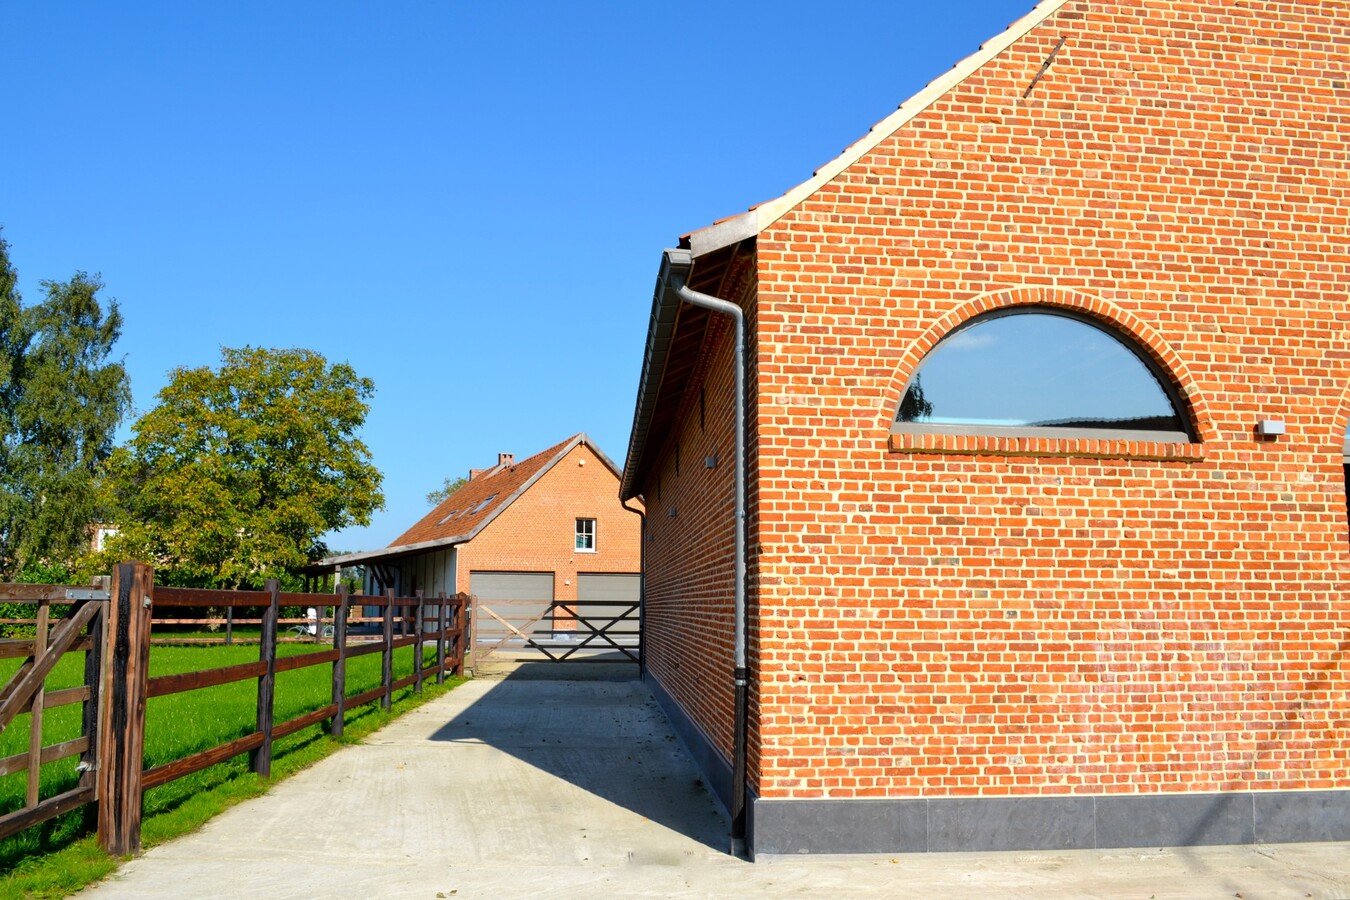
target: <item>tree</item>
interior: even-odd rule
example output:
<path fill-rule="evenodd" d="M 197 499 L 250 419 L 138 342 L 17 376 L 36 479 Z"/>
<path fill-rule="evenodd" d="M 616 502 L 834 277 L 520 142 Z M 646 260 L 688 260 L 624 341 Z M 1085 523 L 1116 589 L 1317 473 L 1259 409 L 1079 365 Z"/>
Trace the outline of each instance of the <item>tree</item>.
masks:
<path fill-rule="evenodd" d="M 114 432 L 131 406 L 129 379 L 121 361 L 108 361 L 123 322 L 114 301 L 105 310 L 97 295 L 104 285 L 97 277 L 78 272 L 67 282 L 42 282 L 47 298 L 27 309 L 20 302 L 7 245 L 0 239 L 0 578 L 12 579 L 33 566 L 68 567 L 88 550 L 88 527 L 99 517 L 97 480 L 100 467 L 112 452 Z"/>
<path fill-rule="evenodd" d="M 19 394 L 18 375 L 19 362 L 25 341 L 21 301 L 17 286 L 17 275 L 10 262 L 7 243 L 0 237 L 0 580 L 12 580 L 18 566 L 12 544 L 13 520 L 22 509 L 12 491 L 12 485 L 18 474 L 10 460 L 11 452 L 16 442 L 13 411 Z"/>
<path fill-rule="evenodd" d="M 426 501 L 431 507 L 435 507 L 445 500 L 469 481 L 466 477 L 453 478 L 445 477 L 442 488 L 426 493 Z"/>
<path fill-rule="evenodd" d="M 363 424 L 375 386 L 345 363 L 329 365 L 322 355 L 305 349 L 244 349 L 223 349 L 221 367 L 175 368 L 155 407 L 134 423 L 132 439 L 115 453 L 109 467 L 110 495 L 121 511 L 111 553 L 147 557 L 181 583 L 231 588 L 256 584 L 324 556 L 323 534 L 333 529 L 369 524 L 372 511 L 382 508 L 381 475 L 371 462 L 368 447 L 354 436 Z"/>
<path fill-rule="evenodd" d="M 10 262 L 7 243 L 0 238 L 0 580 L 13 581 L 20 565 L 14 545 L 16 519 L 23 510 L 13 487 L 20 474 L 11 462 L 11 454 L 16 442 L 14 408 L 19 395 L 18 368 L 25 340 L 21 301 L 17 286 L 17 275 Z"/>

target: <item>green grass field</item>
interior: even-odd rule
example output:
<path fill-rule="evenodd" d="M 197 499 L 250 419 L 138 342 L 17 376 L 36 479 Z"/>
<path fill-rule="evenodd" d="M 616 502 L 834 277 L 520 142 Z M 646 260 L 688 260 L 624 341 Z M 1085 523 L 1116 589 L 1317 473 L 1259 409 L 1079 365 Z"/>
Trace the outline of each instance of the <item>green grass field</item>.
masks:
<path fill-rule="evenodd" d="M 255 730 L 257 679 L 150 699 L 147 708 L 144 768 L 151 768 L 233 740 Z M 0 896 L 31 897 L 61 896 L 100 876 L 114 865 L 89 838 L 85 811 L 71 812 L 0 843 Z M 148 846 L 190 830 L 229 805 L 261 792 L 267 784 L 249 771 L 247 753 L 144 793 L 143 843 Z M 196 671 L 258 660 L 257 645 L 152 646 L 150 676 Z M 274 720 L 278 724 L 331 702 L 331 663 L 277 675 Z M 281 777 L 328 754 L 338 745 L 317 725 L 273 743 L 273 777 Z M 43 743 L 49 745 L 80 736 L 80 704 L 71 704 L 44 712 Z M 380 685 L 381 655 L 374 653 L 348 660 L 346 693 L 350 696 Z M 388 721 L 378 702 L 347 710 L 344 741 L 354 741 Z M 75 787 L 77 757 L 42 766 L 41 795 L 44 799 Z M 85 654 L 72 653 L 63 658 L 45 683 L 48 691 L 81 684 Z M 27 782 L 26 771 L 0 778 L 0 815 L 23 807 Z M 0 736 L 0 757 L 27 751 L 31 716 L 23 713 Z M 410 688 L 395 692 L 395 713 L 441 693 L 432 678 L 416 698 Z M 412 673 L 414 647 L 395 650 L 394 679 Z M 277 655 L 290 656 L 326 649 L 322 644 L 281 644 Z M 0 678 L 7 680 L 22 660 L 0 660 Z M 424 647 L 424 665 L 434 665 L 434 643 Z M 447 678 L 447 688 L 461 680 Z"/>

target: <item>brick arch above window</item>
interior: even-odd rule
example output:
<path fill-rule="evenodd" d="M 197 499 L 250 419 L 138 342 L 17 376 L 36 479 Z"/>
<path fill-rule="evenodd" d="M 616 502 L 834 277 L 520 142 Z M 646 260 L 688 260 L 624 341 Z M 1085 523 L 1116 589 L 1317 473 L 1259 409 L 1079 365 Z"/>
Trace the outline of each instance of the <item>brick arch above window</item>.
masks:
<path fill-rule="evenodd" d="M 919 337 L 901 359 L 886 394 L 885 416 L 890 450 L 897 452 L 990 455 L 1068 456 L 1178 460 L 1198 460 L 1204 457 L 1204 441 L 1212 440 L 1215 433 L 1204 399 L 1185 363 L 1151 326 L 1127 311 L 1087 293 L 1056 287 L 1024 286 L 977 296 L 945 314 Z M 1103 329 L 1145 361 L 1170 395 L 1179 415 L 1185 419 L 1194 441 L 1189 443 L 1116 437 L 1098 434 L 1043 436 L 1033 434 L 1012 436 L 969 433 L 889 433 L 902 397 L 913 376 L 941 340 L 974 320 L 993 313 L 1022 311 L 1035 312 L 1039 308 L 1042 312 L 1063 314 Z"/>
<path fill-rule="evenodd" d="M 1350 380 L 1341 376 L 1341 391 L 1335 410 L 1330 420 L 1331 438 L 1327 447 L 1340 447 L 1344 464 L 1350 468 Z M 1325 426 L 1321 420 L 1310 424 L 1310 430 L 1319 430 Z M 1346 488 L 1350 491 L 1350 481 Z"/>

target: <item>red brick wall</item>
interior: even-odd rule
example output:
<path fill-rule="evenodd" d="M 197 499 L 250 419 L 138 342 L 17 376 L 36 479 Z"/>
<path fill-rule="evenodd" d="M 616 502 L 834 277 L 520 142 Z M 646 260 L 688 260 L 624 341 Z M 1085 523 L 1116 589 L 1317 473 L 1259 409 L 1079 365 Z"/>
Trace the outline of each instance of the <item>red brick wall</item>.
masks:
<path fill-rule="evenodd" d="M 1350 684 L 1347 679 L 1350 566 L 1341 447 L 1350 406 L 1350 87 L 1350 2 L 1071 2 L 758 237 L 757 498 L 758 730 L 750 771 L 763 797 L 874 797 L 1292 789 L 1345 786 L 1350 775 Z M 1160 445 L 888 435 L 902 389 L 927 349 L 959 322 L 995 305 L 1065 304 L 1106 322 L 1157 358 L 1187 399 L 1200 444 L 1177 454 Z M 672 478 L 668 447 L 660 502 L 651 502 L 656 552 L 649 552 L 649 615 L 683 597 L 698 605 L 648 646 L 657 677 L 683 679 L 681 700 L 728 749 L 730 717 L 726 679 L 703 680 L 731 640 L 714 575 L 730 564 L 728 535 L 705 523 L 716 562 L 660 550 L 668 529 L 689 527 L 690 492 L 725 486 Z M 1254 438 L 1257 418 L 1284 418 L 1289 434 L 1269 442 Z M 1062 35 L 1067 44 L 1029 99 L 1021 95 Z M 705 643 L 675 672 L 679 641 Z M 681 462 L 700 458 L 685 421 Z M 730 365 L 724 341 L 710 373 Z M 729 522 L 729 500 L 706 514 Z"/>
<path fill-rule="evenodd" d="M 663 448 L 661 461 L 641 491 L 648 504 L 644 618 L 644 658 L 647 669 L 684 708 L 729 759 L 732 746 L 733 690 L 734 496 L 734 404 L 732 328 L 725 322 L 715 324 L 705 368 L 689 384 L 689 400 L 677 438 Z M 716 456 L 715 469 L 704 466 L 708 456 Z"/>
<path fill-rule="evenodd" d="M 577 599 L 577 573 L 635 573 L 640 571 L 640 518 L 622 508 L 618 499 L 618 479 L 588 446 L 580 443 L 459 552 L 456 578 L 461 590 L 472 593 L 471 570 L 554 571 L 554 599 L 562 601 Z M 578 517 L 597 519 L 596 553 L 582 553 L 575 551 L 575 521 Z M 630 506 L 641 508 L 635 501 Z"/>

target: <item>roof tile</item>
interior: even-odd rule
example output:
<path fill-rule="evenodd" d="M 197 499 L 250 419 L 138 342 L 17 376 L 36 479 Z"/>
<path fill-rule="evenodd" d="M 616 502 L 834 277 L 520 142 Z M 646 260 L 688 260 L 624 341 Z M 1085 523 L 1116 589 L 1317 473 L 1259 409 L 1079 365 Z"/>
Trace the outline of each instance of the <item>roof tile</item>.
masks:
<path fill-rule="evenodd" d="M 510 466 L 496 466 L 461 487 L 389 545 L 395 547 L 432 541 L 443 542 L 456 537 L 468 538 L 477 527 L 514 499 L 518 491 L 543 469 L 552 463 L 563 449 L 582 435 L 575 435 L 541 452 Z"/>

